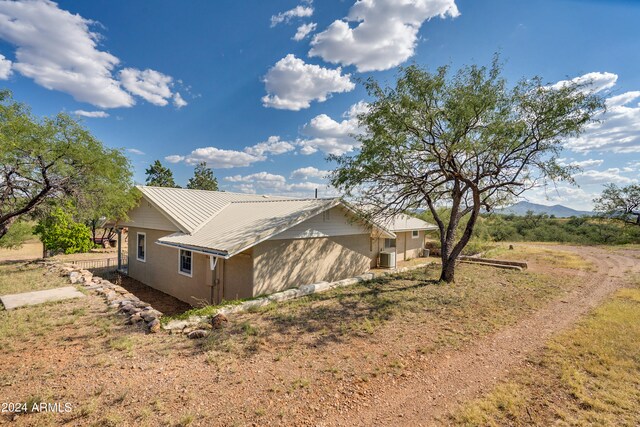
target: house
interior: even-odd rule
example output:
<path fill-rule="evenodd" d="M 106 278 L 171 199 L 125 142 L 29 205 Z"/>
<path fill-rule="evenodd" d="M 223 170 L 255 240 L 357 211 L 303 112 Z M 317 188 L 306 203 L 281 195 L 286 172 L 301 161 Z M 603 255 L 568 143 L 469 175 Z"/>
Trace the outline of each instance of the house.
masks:
<path fill-rule="evenodd" d="M 378 253 L 387 246 L 392 247 L 394 238 L 396 250 L 403 250 L 402 257 L 416 256 L 425 228 L 417 228 L 418 238 L 413 237 L 414 230 L 406 228 L 415 225 L 411 219 L 398 221 L 398 235 L 385 226 L 360 219 L 350 207 L 339 199 L 299 199 L 224 192 L 140 186 L 141 197 L 139 205 L 129 212 L 129 219 L 121 225 L 128 227 L 128 275 L 139 281 L 193 305 L 254 297 L 320 281 L 333 281 L 358 275 L 377 265 Z"/>
<path fill-rule="evenodd" d="M 393 232 L 397 236 L 394 238 L 386 238 L 378 240 L 382 245 L 379 251 L 390 252 L 395 252 L 395 258 L 396 262 L 421 257 L 427 236 L 428 231 L 438 230 L 437 226 L 426 222 L 418 218 L 403 214 L 399 214 L 384 223 L 385 228 Z"/>

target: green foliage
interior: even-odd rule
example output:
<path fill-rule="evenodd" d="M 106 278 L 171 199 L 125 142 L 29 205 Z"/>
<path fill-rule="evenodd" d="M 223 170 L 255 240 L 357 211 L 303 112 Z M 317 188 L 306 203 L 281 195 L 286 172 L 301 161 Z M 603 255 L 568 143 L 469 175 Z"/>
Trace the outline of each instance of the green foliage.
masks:
<path fill-rule="evenodd" d="M 615 184 L 611 183 L 606 186 L 601 196 L 595 199 L 595 211 L 599 213 L 604 217 L 617 219 L 629 224 L 640 226 L 640 185 L 635 184 L 624 187 L 619 187 Z"/>
<path fill-rule="evenodd" d="M 502 68 L 497 57 L 490 66 L 467 65 L 453 75 L 447 67 L 440 67 L 434 74 L 416 65 L 403 68 L 394 87 L 383 87 L 370 78 L 365 85 L 372 100 L 367 111 L 358 117 L 364 132 L 357 136 L 362 145 L 358 153 L 331 157 L 338 165 L 331 177 L 331 184 L 353 198 L 353 204 L 365 206 L 368 217 L 385 216 L 418 208 L 428 208 L 440 230 L 443 256 L 442 281 L 453 282 L 455 260 L 472 237 L 481 211 L 518 195 L 539 183 L 564 179 L 571 181 L 571 167 L 559 165 L 557 160 L 566 138 L 579 135 L 604 106 L 604 101 L 589 91 L 590 82 L 572 83 L 552 88 L 536 77 L 522 80 L 510 87 L 502 76 Z M 437 208 L 443 205 L 451 206 L 447 216 L 441 218 Z M 465 227 L 458 233 L 459 223 L 464 221 Z"/>
<path fill-rule="evenodd" d="M 15 249 L 21 247 L 27 240 L 33 236 L 34 228 L 31 223 L 22 221 L 17 221 L 10 226 L 7 233 L 4 236 L 0 237 L 0 248 Z"/>
<path fill-rule="evenodd" d="M 159 160 L 155 160 L 153 164 L 148 167 L 145 171 L 146 175 L 146 185 L 160 187 L 168 187 L 179 188 L 179 186 L 175 183 L 172 171 L 167 167 L 163 166 Z"/>
<path fill-rule="evenodd" d="M 64 211 L 61 207 L 57 207 L 46 217 L 38 222 L 34 232 L 39 236 L 46 249 L 58 253 L 62 252 L 66 254 L 70 254 L 82 252 L 88 252 L 93 246 L 91 239 L 91 233 L 89 229 L 86 225 L 74 221 L 72 215 Z"/>
<path fill-rule="evenodd" d="M 187 189 L 194 189 L 214 191 L 218 191 L 218 185 L 217 178 L 215 177 L 212 169 L 207 167 L 206 162 L 200 162 L 195 168 L 194 172 L 194 176 L 188 180 Z"/>
<path fill-rule="evenodd" d="M 20 218 L 38 216 L 46 213 L 53 206 L 73 201 L 80 217 L 89 217 L 101 214 L 93 212 L 103 207 L 102 200 L 127 193 L 133 187 L 131 165 L 121 149 L 107 148 L 73 118 L 61 113 L 54 117 L 37 117 L 32 114 L 29 107 L 13 100 L 10 91 L 0 91 L 0 172 L 4 178 L 0 183 L 0 236 L 4 235 L 12 224 Z"/>

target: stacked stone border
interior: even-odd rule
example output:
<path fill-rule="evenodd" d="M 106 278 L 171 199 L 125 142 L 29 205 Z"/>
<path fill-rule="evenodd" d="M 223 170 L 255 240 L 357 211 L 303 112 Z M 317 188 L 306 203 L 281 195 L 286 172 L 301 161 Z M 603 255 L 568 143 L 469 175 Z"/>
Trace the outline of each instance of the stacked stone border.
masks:
<path fill-rule="evenodd" d="M 182 333 L 187 335 L 191 338 L 202 338 L 208 333 L 207 329 L 210 319 L 218 315 L 222 315 L 226 318 L 229 315 L 244 312 L 276 302 L 280 302 L 298 298 L 334 289 L 368 281 L 376 278 L 423 268 L 431 264 L 431 262 L 427 262 L 410 266 L 382 271 L 366 273 L 358 276 L 333 282 L 320 282 L 301 286 L 297 288 L 293 288 L 266 296 L 245 301 L 238 304 L 228 305 L 222 306 L 210 315 L 202 316 L 192 316 L 184 320 L 172 320 L 163 325 L 162 328 L 173 333 Z"/>
<path fill-rule="evenodd" d="M 69 263 L 63 263 L 44 261 L 44 265 L 50 273 L 59 274 L 63 276 L 67 276 L 72 284 L 81 285 L 84 289 L 94 291 L 104 297 L 110 309 L 115 309 L 126 317 L 126 324 L 144 325 L 145 329 L 153 333 L 160 331 L 161 327 L 160 320 L 163 314 L 122 287 L 102 278 L 95 276 L 89 271 L 85 269 L 81 269 L 74 265 Z"/>

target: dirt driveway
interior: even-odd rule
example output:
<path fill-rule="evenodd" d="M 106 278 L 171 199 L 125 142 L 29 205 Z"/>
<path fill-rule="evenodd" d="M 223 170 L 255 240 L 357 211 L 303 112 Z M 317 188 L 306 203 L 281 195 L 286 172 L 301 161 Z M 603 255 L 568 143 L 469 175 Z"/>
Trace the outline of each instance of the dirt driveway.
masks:
<path fill-rule="evenodd" d="M 533 313 L 516 324 L 484 338 L 461 350 L 439 355 L 422 362 L 424 369 L 414 378 L 400 384 L 392 385 L 373 396 L 367 404 L 346 413 L 335 415 L 324 421 L 323 425 L 351 426 L 356 425 L 369 426 L 373 425 L 426 426 L 437 424 L 449 424 L 446 416 L 450 410 L 462 403 L 490 390 L 513 369 L 523 366 L 528 354 L 542 348 L 551 336 L 571 326 L 583 315 L 603 301 L 610 294 L 623 285 L 628 275 L 640 273 L 640 264 L 637 251 L 609 251 L 597 248 L 553 245 L 550 249 L 560 249 L 577 253 L 597 266 L 595 272 L 585 271 L 576 272 L 580 277 L 580 285 L 562 298 Z M 548 267 L 534 263 L 533 268 L 538 271 L 548 271 Z"/>

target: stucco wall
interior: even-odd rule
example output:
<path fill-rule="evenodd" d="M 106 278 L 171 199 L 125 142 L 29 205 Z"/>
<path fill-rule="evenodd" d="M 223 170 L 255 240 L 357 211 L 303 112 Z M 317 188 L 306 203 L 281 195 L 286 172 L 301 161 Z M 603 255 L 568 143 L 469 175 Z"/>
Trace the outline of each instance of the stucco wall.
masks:
<path fill-rule="evenodd" d="M 370 236 L 366 234 L 305 239 L 279 240 L 268 240 L 256 246 L 253 253 L 254 279 L 253 296 L 272 293 L 292 287 L 323 281 L 334 281 L 364 273 L 370 268 L 371 263 Z"/>
<path fill-rule="evenodd" d="M 416 239 L 412 237 L 412 232 L 395 232 L 398 237 L 396 251 L 397 249 L 397 260 L 405 260 L 419 257 L 422 248 L 424 244 L 425 235 L 425 231 L 419 231 L 419 235 Z"/>
<path fill-rule="evenodd" d="M 228 301 L 237 299 L 250 298 L 254 296 L 253 287 L 253 261 L 252 254 L 253 250 L 249 250 L 234 256 L 229 259 L 224 261 L 223 283 L 224 283 L 223 293 L 221 298 Z"/>
<path fill-rule="evenodd" d="M 128 269 L 129 276 L 145 284 L 175 297 L 192 305 L 198 305 L 199 300 L 209 302 L 211 290 L 208 285 L 211 281 L 211 276 L 208 257 L 197 253 L 192 253 L 192 278 L 178 273 L 178 249 L 169 248 L 155 243 L 160 237 L 171 233 L 163 231 L 140 228 L 130 227 L 128 243 L 129 252 Z M 146 236 L 146 262 L 137 260 L 137 232 L 144 232 Z"/>

